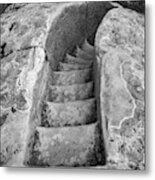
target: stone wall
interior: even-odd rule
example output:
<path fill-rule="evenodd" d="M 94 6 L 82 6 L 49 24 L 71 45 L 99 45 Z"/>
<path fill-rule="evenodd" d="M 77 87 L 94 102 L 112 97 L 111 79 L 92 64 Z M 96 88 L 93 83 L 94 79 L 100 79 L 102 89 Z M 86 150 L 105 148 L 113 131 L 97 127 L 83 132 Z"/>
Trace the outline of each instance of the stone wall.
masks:
<path fill-rule="evenodd" d="M 12 5 L 1 15 L 1 46 L 0 50 L 1 66 L 1 113 L 1 164 L 4 166 L 28 166 L 29 150 L 32 145 L 34 128 L 36 127 L 40 114 L 40 105 L 41 99 L 45 92 L 47 80 L 48 79 L 49 67 L 55 69 L 59 61 L 63 60 L 65 52 L 71 52 L 76 45 L 80 45 L 86 36 L 92 44 L 94 42 L 94 38 L 99 24 L 106 13 L 111 9 L 117 7 L 109 2 L 76 2 L 72 3 L 52 3 Z M 104 67 L 99 64 L 105 62 L 100 60 L 103 58 L 107 58 L 112 55 L 112 60 L 117 58 L 119 63 L 119 57 L 122 51 L 117 53 L 113 52 L 109 52 L 106 57 L 102 57 L 105 50 L 100 42 L 102 42 L 99 37 L 105 37 L 102 33 L 102 24 L 100 25 L 96 41 L 96 45 L 99 58 L 97 68 Z M 104 139 L 116 143 L 121 141 L 122 135 L 115 136 L 114 131 L 112 127 L 106 129 L 106 123 L 104 115 L 101 113 L 100 117 L 102 118 Z M 123 161 L 123 157 L 132 158 L 132 155 L 126 155 L 131 153 L 125 151 L 125 157 L 124 155 L 117 151 L 118 146 L 111 144 L 114 148 L 114 154 L 118 152 L 118 157 Z M 108 163 L 115 167 L 120 163 L 111 156 Z M 138 107 L 143 108 L 143 104 L 138 99 L 136 102 Z M 133 53 L 136 56 L 140 57 L 139 50 Z M 116 139 L 118 136 L 118 141 L 110 139 L 113 134 Z M 142 18 L 139 18 L 137 23 L 142 24 L 143 22 Z M 128 139 L 131 145 L 134 141 L 129 138 L 124 142 L 126 143 Z M 102 74 L 98 74 L 97 77 L 105 78 Z M 139 124 L 135 123 L 136 126 L 141 126 L 141 119 Z M 125 132 L 122 130 L 124 134 L 129 129 L 125 127 Z M 139 116 L 135 112 L 135 116 L 141 117 L 138 110 Z M 132 165 L 135 168 L 138 161 Z M 110 151 L 109 146 L 107 146 L 107 152 Z M 123 117 L 127 110 L 125 110 L 122 115 Z M 107 132 L 112 135 L 108 136 L 107 137 Z M 122 161 L 120 168 L 124 165 Z M 140 134 L 140 138 L 142 133 L 140 129 Z M 126 58 L 126 54 L 122 56 Z M 128 57 L 135 59 L 136 57 Z M 133 109 L 132 105 L 129 109 Z M 116 122 L 112 120 L 108 122 Z M 137 145 L 140 141 L 136 141 Z M 99 83 L 104 82 L 104 80 L 99 82 Z M 100 98 L 103 99 L 104 95 Z"/>
<path fill-rule="evenodd" d="M 29 156 L 28 150 L 31 145 L 31 137 L 33 133 L 33 130 L 36 125 L 35 117 L 38 117 L 37 113 L 39 106 L 39 94 L 41 99 L 42 91 L 46 85 L 46 81 L 44 81 L 44 70 L 48 74 L 47 64 L 54 67 L 58 60 L 62 60 L 64 53 L 69 52 L 76 44 L 80 44 L 82 40 L 87 33 L 85 30 L 89 16 L 87 16 L 87 10 L 90 9 L 90 12 L 93 12 L 95 17 L 98 17 L 93 22 L 98 24 L 102 20 L 101 15 L 97 16 L 98 12 L 104 7 L 108 10 L 113 7 L 109 2 L 105 3 L 102 3 L 102 6 L 95 6 L 99 3 L 92 3 L 91 10 L 88 6 L 89 3 L 85 2 L 78 3 L 56 3 L 34 4 L 24 4 L 20 6 L 16 4 L 11 5 L 2 15 L 1 20 L 1 60 L 1 105 L 2 118 L 1 127 L 1 162 L 3 165 L 18 166 L 26 166 L 23 164 Z M 91 34 L 90 35 L 94 33 L 94 28 L 87 31 Z M 73 15 L 75 10 L 76 16 Z M 76 25 L 74 21 L 78 21 Z"/>
<path fill-rule="evenodd" d="M 110 10 L 103 19 L 98 29 L 96 36 L 96 47 L 98 63 L 101 65 L 101 89 L 100 94 L 102 110 L 101 109 L 103 125 L 107 124 L 107 159 L 109 168 L 116 169 L 144 169 L 145 159 L 145 144 L 144 140 L 145 116 L 145 107 L 144 96 L 145 92 L 144 71 L 145 67 L 144 42 L 144 16 L 132 10 L 121 8 Z"/>

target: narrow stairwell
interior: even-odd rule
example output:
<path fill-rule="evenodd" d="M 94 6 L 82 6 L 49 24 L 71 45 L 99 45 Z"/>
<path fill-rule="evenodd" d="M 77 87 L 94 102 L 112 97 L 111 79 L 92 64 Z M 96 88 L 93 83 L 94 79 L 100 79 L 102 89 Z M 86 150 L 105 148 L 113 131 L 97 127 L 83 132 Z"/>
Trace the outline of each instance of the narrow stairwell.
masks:
<path fill-rule="evenodd" d="M 46 97 L 42 104 L 41 117 L 41 121 L 40 125 L 36 129 L 32 151 L 30 161 L 31 165 L 38 166 L 91 166 L 100 165 L 104 164 L 104 153 L 99 121 L 97 117 L 97 104 L 95 96 L 95 92 L 93 72 L 93 66 L 95 59 L 95 52 L 94 47 L 85 40 L 81 48 L 77 47 L 73 55 L 66 54 L 63 62 L 59 62 L 58 71 L 52 71 L 49 79 L 48 88 L 48 92 Z"/>

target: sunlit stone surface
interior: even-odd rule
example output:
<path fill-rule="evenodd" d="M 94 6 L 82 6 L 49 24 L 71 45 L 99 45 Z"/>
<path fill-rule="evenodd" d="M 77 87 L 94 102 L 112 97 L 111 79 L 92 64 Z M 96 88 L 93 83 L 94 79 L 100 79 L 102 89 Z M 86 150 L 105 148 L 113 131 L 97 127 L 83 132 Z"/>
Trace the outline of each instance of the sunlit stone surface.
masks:
<path fill-rule="evenodd" d="M 119 8 L 109 11 L 103 19 L 98 29 L 96 36 L 96 47 L 98 55 L 98 62 L 102 65 L 101 76 L 101 102 L 103 107 L 102 112 L 103 118 L 108 124 L 108 137 L 107 141 L 108 145 L 108 167 L 114 169 L 144 169 L 145 160 L 144 123 L 145 119 L 144 98 L 145 91 L 144 80 L 144 70 L 145 66 L 144 57 L 144 15 L 140 14 L 128 9 Z"/>
<path fill-rule="evenodd" d="M 93 82 L 87 82 L 89 83 L 77 84 L 71 85 L 65 86 L 67 85 L 61 86 L 56 85 L 54 86 L 50 86 L 49 88 L 49 92 L 48 99 L 49 101 L 60 102 L 65 102 L 78 100 L 87 99 L 93 97 L 94 91 L 94 86 Z"/>
<path fill-rule="evenodd" d="M 86 124 L 94 122 L 96 120 L 95 115 L 95 109 L 96 111 L 95 104 L 95 99 L 87 99 L 89 100 L 85 100 L 62 103 L 47 102 L 43 105 L 42 126 L 51 126 L 55 127 L 60 126 L 65 126 L 69 125 L 69 126 Z"/>
<path fill-rule="evenodd" d="M 145 85 L 144 78 L 144 15 L 130 9 L 137 10 L 139 3 L 121 3 L 132 9 L 115 8 L 119 5 L 113 5 L 109 2 L 95 2 L 86 2 L 18 4 L 13 4 L 6 9 L 5 13 L 1 14 L 1 18 L 0 75 L 0 113 L 1 143 L 0 154 L 0 165 L 14 167 L 49 166 L 99 166 L 106 169 L 144 169 L 145 160 L 144 125 L 145 121 L 144 102 Z M 48 105 L 47 112 L 43 107 L 45 101 Z M 94 77 L 94 71 L 97 66 L 95 74 L 98 77 Z M 92 46 L 95 36 L 95 44 Z"/>
<path fill-rule="evenodd" d="M 33 165 L 40 166 L 52 166 L 50 165 L 59 166 L 63 165 L 68 166 L 85 166 L 89 165 L 90 166 L 95 165 L 99 163 L 103 163 L 102 160 L 102 156 L 99 155 L 102 149 L 99 134 L 98 135 L 97 123 L 89 125 L 81 126 L 57 128 L 48 128 L 38 127 L 36 130 L 35 134 L 36 140 L 34 144 L 34 148 L 32 151 L 32 157 L 30 158 L 30 162 L 33 167 Z M 95 155 L 98 154 L 98 156 Z"/>
<path fill-rule="evenodd" d="M 85 69 L 83 70 L 77 70 L 67 71 L 53 72 L 52 76 L 52 80 L 51 85 L 65 85 L 80 84 L 86 82 L 88 82 L 92 80 L 92 69 Z"/>

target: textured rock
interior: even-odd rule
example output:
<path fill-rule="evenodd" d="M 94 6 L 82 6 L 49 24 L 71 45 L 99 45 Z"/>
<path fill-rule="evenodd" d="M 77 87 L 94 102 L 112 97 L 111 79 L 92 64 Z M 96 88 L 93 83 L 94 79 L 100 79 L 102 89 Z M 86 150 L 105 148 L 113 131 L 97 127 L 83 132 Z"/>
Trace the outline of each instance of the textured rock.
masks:
<path fill-rule="evenodd" d="M 79 100 L 87 99 L 93 97 L 94 92 L 93 89 L 93 82 L 87 82 L 89 83 L 77 84 L 66 86 L 50 86 L 49 89 L 48 101 L 61 102 L 65 102 Z"/>
<path fill-rule="evenodd" d="M 136 58 L 140 58 L 145 55 L 144 54 L 144 16 L 141 14 L 136 13 L 136 12 L 129 9 L 117 8 L 116 9 L 110 10 L 103 19 L 102 22 L 99 27 L 96 36 L 96 46 L 98 53 L 100 50 L 102 54 L 103 53 L 109 51 L 109 50 L 114 48 L 123 50 L 127 52 Z"/>
<path fill-rule="evenodd" d="M 24 155 L 26 146 L 28 131 L 29 111 L 32 104 L 32 99 L 33 95 L 32 94 L 34 85 L 37 78 L 38 73 L 42 65 L 42 61 L 44 58 L 44 54 L 42 50 L 38 48 L 34 50 L 33 48 L 29 50 L 22 50 L 18 52 L 11 53 L 11 54 L 1 59 L 1 89 L 1 112 L 3 112 L 1 122 L 1 153 L 0 151 L 1 159 L 1 164 L 11 166 L 23 166 Z"/>
<path fill-rule="evenodd" d="M 12 165 L 18 161 L 19 165 L 21 166 L 23 165 L 19 162 L 23 159 L 22 154 L 23 156 L 22 152 L 25 147 L 25 142 L 24 142 L 26 139 L 25 134 L 26 136 L 27 130 L 25 124 L 26 116 L 27 118 L 27 113 L 19 113 L 21 112 L 14 113 L 10 113 L 9 110 L 4 118 L 4 113 L 3 116 L 3 121 L 5 117 L 5 120 L 1 126 L 1 132 L 0 130 L 1 136 L 1 141 L 0 162 L 1 165 L 6 164 L 8 164 L 7 163 Z M 11 162 L 10 163 L 10 158 L 13 161 Z"/>
<path fill-rule="evenodd" d="M 40 47 L 44 47 L 45 45 L 47 34 L 51 25 L 52 20 L 51 16 L 54 17 L 59 10 L 63 8 L 66 4 L 54 3 L 47 3 L 47 7 L 42 4 L 36 3 L 34 9 L 34 4 L 29 3 L 16 9 L 17 8 L 10 9 L 8 12 L 1 15 L 1 26 L 4 30 L 1 39 L 1 47 L 3 51 L 4 56 L 14 51 L 27 48 L 39 46 Z M 29 16 L 34 17 L 32 18 L 28 18 Z"/>
<path fill-rule="evenodd" d="M 43 105 L 43 110 L 42 114 L 41 125 L 47 127 L 51 126 L 55 127 L 62 126 L 69 126 L 85 124 L 91 123 L 95 121 L 96 121 L 95 114 L 96 116 L 95 109 L 96 111 L 95 103 L 95 99 L 92 98 L 92 99 L 77 101 L 62 103 L 47 102 L 44 104 Z"/>
<path fill-rule="evenodd" d="M 57 161 L 59 166 L 62 163 L 66 165 L 93 165 L 104 164 L 105 160 L 101 157 L 104 151 L 100 146 L 101 144 L 98 131 L 94 130 L 94 125 L 85 126 L 78 126 L 76 131 L 76 128 L 66 127 L 68 132 L 65 131 L 61 134 L 67 139 L 72 139 L 70 145 L 62 145 L 60 150 L 59 141 L 54 152 L 60 151 L 53 162 L 55 155 L 51 154 L 50 143 L 48 147 L 44 139 L 46 135 L 44 128 L 37 128 L 37 133 L 41 132 L 39 138 L 42 142 L 40 150 L 34 150 L 31 155 L 31 148 L 34 144 L 35 149 L 41 144 L 37 141 L 32 144 L 34 131 L 40 122 L 40 114 L 41 110 L 40 103 L 45 92 L 46 95 L 46 84 L 49 74 L 49 69 L 44 67 L 50 67 L 52 72 L 57 69 L 60 61 L 62 62 L 66 53 L 71 54 L 77 45 L 82 48 L 81 45 L 86 36 L 92 44 L 98 26 L 101 21 L 108 10 L 114 7 L 110 2 L 72 2 L 70 3 L 52 3 L 12 4 L 1 16 L 1 44 L 0 48 L 1 70 L 1 93 L 1 123 L 1 164 L 7 166 L 17 166 L 15 167 L 29 166 L 25 162 L 29 161 L 30 156 L 31 164 L 36 165 L 52 165 Z M 123 37 L 114 38 L 114 42 L 123 41 L 124 37 L 126 42 L 118 47 L 129 53 L 133 59 L 138 59 L 142 64 L 134 65 L 142 70 L 136 71 L 132 63 L 127 63 L 122 64 L 122 73 L 126 82 L 127 87 L 135 103 L 135 110 L 132 117 L 126 119 L 120 124 L 120 128 L 109 127 L 109 141 L 112 148 L 109 148 L 110 153 L 113 149 L 113 154 L 117 155 L 118 159 L 114 159 L 112 152 L 107 160 L 117 169 L 123 168 L 142 169 L 144 165 L 144 160 L 143 156 L 144 144 L 143 140 L 144 132 L 144 104 L 143 99 L 144 95 L 143 78 L 142 78 L 144 62 L 141 58 L 143 55 L 143 28 L 141 30 L 141 23 L 143 27 L 143 16 L 131 18 L 132 27 L 125 26 L 126 19 L 131 17 L 129 11 L 126 17 L 126 12 L 122 11 L 115 14 L 116 19 L 125 19 L 117 25 L 124 24 L 124 29 L 120 33 Z M 76 163 L 74 159 L 69 158 L 77 151 L 78 152 L 83 151 L 87 153 L 80 156 Z M 52 156 L 51 159 L 43 154 L 39 156 L 41 149 L 47 147 Z M 111 46 L 108 46 L 102 50 L 98 47 L 101 45 L 96 44 L 96 48 L 97 52 L 105 52 Z M 58 128 L 51 128 L 55 130 L 49 133 L 53 136 L 59 131 L 63 131 Z M 65 147 L 65 151 L 67 155 L 63 162 L 61 160 L 64 156 L 62 148 Z M 74 147 L 70 152 L 70 148 L 74 142 L 79 142 Z M 131 70 L 135 72 L 133 77 L 128 76 Z M 131 38 L 125 36 L 131 31 Z M 78 63 L 87 63 L 78 59 Z M 111 28 L 104 32 L 111 33 Z M 84 76 L 85 72 L 81 71 L 82 72 L 80 77 Z M 132 30 L 138 34 L 132 33 Z M 71 134 L 76 136 L 72 138 Z M 113 37 L 110 33 L 109 37 Z M 53 140 L 47 139 L 51 141 L 53 144 Z"/>
<path fill-rule="evenodd" d="M 0 112 L 1 112 L 0 117 L 0 126 L 2 126 L 7 120 L 8 114 L 9 116 L 9 111 L 7 110 L 3 110 L 1 107 Z"/>
<path fill-rule="evenodd" d="M 136 169 L 143 170 L 145 167 L 145 153 L 144 130 L 145 113 L 144 104 L 145 85 L 144 78 L 144 16 L 128 9 L 118 8 L 109 11 L 104 18 L 100 26 L 96 35 L 96 40 L 97 60 L 101 67 L 101 89 L 100 93 L 102 112 L 102 124 L 108 124 L 107 135 L 107 169 Z"/>
<path fill-rule="evenodd" d="M 97 125 L 96 123 L 94 124 L 82 126 L 72 127 L 53 128 L 49 128 L 37 127 L 35 135 L 35 139 L 34 148 L 32 152 L 32 156 L 30 160 L 29 164 L 33 166 L 53 166 L 51 165 L 58 166 L 92 166 L 98 164 L 104 164 L 102 157 L 102 155 L 103 157 L 100 137 Z"/>
<path fill-rule="evenodd" d="M 135 107 L 134 100 L 129 92 L 126 87 L 126 82 L 123 77 L 122 72 L 121 66 L 125 61 L 130 60 L 129 57 L 122 53 L 116 50 L 112 50 L 105 54 L 105 55 L 102 61 L 103 63 L 103 67 L 102 71 L 104 75 L 106 80 L 105 81 L 104 87 L 102 87 L 102 93 L 104 93 L 104 104 L 106 116 L 108 120 L 108 124 L 117 127 L 119 127 L 122 120 L 126 117 L 132 117 L 133 113 Z"/>
<path fill-rule="evenodd" d="M 80 70 L 64 71 L 58 71 L 52 72 L 50 82 L 48 82 L 52 85 L 68 85 L 77 84 L 75 83 L 79 84 L 91 81 L 92 79 L 92 69 L 83 69 L 85 70 Z"/>
<path fill-rule="evenodd" d="M 1 40 L 0 55 L 1 71 L 0 69 L 1 83 L 0 81 L 1 87 L 0 97 L 1 105 L 1 112 L 3 112 L 1 123 L 1 164 L 7 166 L 16 166 L 21 167 L 25 165 L 23 165 L 30 127 L 29 126 L 30 110 L 32 106 L 33 97 L 33 93 L 38 74 L 42 68 L 45 58 L 45 54 L 44 47 L 48 30 L 51 25 L 51 14 L 55 12 L 54 9 L 55 5 L 45 8 L 40 12 L 41 4 L 27 4 L 23 6 L 10 6 L 10 8 L 6 10 L 4 14 L 1 15 Z M 48 12 L 49 9 L 52 12 Z M 33 18 L 27 18 L 31 16 Z"/>
<path fill-rule="evenodd" d="M 2 115 L 0 126 L 1 124 L 2 140 L 1 155 L 3 158 L 1 164 L 7 166 L 19 166 L 17 167 L 25 166 L 29 158 L 29 154 L 31 147 L 32 135 L 35 128 L 40 122 L 40 101 L 46 91 L 46 85 L 49 69 L 44 67 L 48 66 L 52 68 L 56 67 L 55 64 L 59 64 L 59 61 L 63 60 L 66 53 L 71 53 L 74 48 L 77 45 L 81 46 L 87 32 L 86 27 L 87 6 L 89 2 L 73 2 L 69 3 L 39 3 L 11 4 L 1 16 L 1 44 L 0 48 L 1 68 L 1 98 L 2 105 L 1 109 Z M 92 19 L 93 23 L 96 24 L 96 19 Z M 19 150 L 15 150 L 17 146 L 20 147 Z M 96 13 L 100 8 L 93 12 Z M 90 33 L 91 35 L 91 29 L 89 29 Z M 17 122 L 19 118 L 21 121 Z"/>
<path fill-rule="evenodd" d="M 16 106 L 17 105 L 17 108 L 19 108 L 18 104 L 20 103 L 22 105 L 20 108 L 22 108 L 22 106 L 27 103 L 23 96 L 25 89 L 23 86 L 20 76 L 21 76 L 22 72 L 29 64 L 28 60 L 31 59 L 33 51 L 34 50 L 24 50 L 26 51 L 22 51 L 15 53 L 13 53 L 6 57 L 2 59 L 1 60 L 1 64 L 0 77 L 1 75 L 0 84 L 1 84 L 0 89 L 0 97 L 1 105 L 3 108 L 7 108 L 11 106 Z"/>
<path fill-rule="evenodd" d="M 144 77 L 144 69 L 140 70 L 131 65 L 139 62 L 135 59 L 130 56 L 128 56 L 124 53 L 113 52 L 113 56 L 111 52 L 106 53 L 103 60 L 105 69 L 110 73 L 111 66 L 108 70 L 107 65 L 106 57 L 109 62 L 114 58 L 118 67 L 112 66 L 118 71 L 113 71 L 109 77 L 105 72 L 106 85 L 105 83 L 106 89 L 102 93 L 104 99 L 103 103 L 105 108 L 105 115 L 108 122 L 108 131 L 109 136 L 108 141 L 109 146 L 108 151 L 108 160 L 111 164 L 120 169 L 124 168 L 125 169 L 144 169 L 144 159 L 145 161 L 144 152 L 144 119 L 145 115 L 144 108 L 144 83 L 143 85 Z M 128 67 L 131 71 L 124 70 L 123 67 L 127 61 Z M 136 86 L 130 84 L 130 83 L 134 84 L 134 79 L 138 80 Z M 117 78 L 114 84 L 110 77 L 112 76 L 113 78 Z M 122 92 L 122 79 L 124 82 L 124 89 Z M 120 65 L 118 59 L 122 59 L 122 65 Z M 131 106 L 126 106 L 130 102 Z M 128 96 L 124 96 L 127 92 Z M 117 76 L 121 74 L 121 77 Z M 110 90 L 108 89 L 110 84 Z M 116 93 L 119 92 L 119 95 Z M 128 99 L 127 97 L 131 97 Z M 136 76 L 141 75 L 142 76 Z"/>

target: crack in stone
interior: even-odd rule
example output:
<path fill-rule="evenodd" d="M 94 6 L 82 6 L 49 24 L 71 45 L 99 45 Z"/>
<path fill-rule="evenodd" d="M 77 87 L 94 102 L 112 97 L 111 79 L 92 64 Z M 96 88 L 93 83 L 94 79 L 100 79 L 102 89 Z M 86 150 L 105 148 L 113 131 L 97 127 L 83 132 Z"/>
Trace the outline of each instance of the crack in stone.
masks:
<path fill-rule="evenodd" d="M 47 52 L 46 52 L 45 48 L 42 47 L 44 46 L 32 46 L 21 48 L 16 50 L 12 50 L 7 54 L 4 55 L 4 49 L 6 46 L 6 42 L 0 47 L 2 48 L 1 53 L 1 57 L 0 55 L 1 60 L 5 58 L 14 53 L 18 52 L 32 49 L 41 48 L 43 49 L 46 55 L 47 56 Z M 47 60 L 47 59 L 46 57 L 46 62 Z"/>
<path fill-rule="evenodd" d="M 124 61 L 123 63 L 121 63 L 120 67 L 120 71 L 121 79 L 123 80 L 124 84 L 125 87 L 129 95 L 133 101 L 133 106 L 135 107 L 133 107 L 131 115 L 123 118 L 124 119 L 120 120 L 120 123 L 118 127 L 114 127 L 117 129 L 120 129 L 122 124 L 125 120 L 129 118 L 133 118 L 134 116 L 134 114 L 136 107 L 135 99 L 133 98 L 128 88 L 127 87 L 127 83 L 123 77 L 123 72 L 122 74 L 123 69 L 122 68 L 123 64 L 129 60 Z"/>

